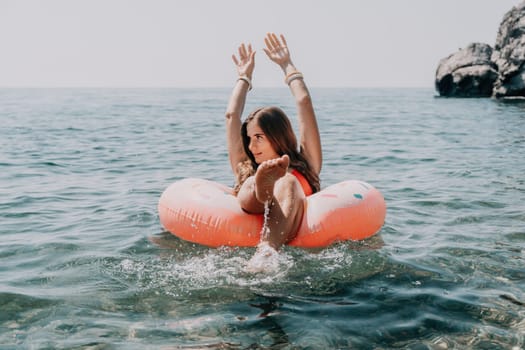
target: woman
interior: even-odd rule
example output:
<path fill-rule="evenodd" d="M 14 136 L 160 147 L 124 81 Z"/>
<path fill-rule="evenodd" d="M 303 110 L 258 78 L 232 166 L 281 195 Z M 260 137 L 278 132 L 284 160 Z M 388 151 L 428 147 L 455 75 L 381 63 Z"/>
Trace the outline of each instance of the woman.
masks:
<path fill-rule="evenodd" d="M 255 53 L 250 45 L 241 44 L 238 51 L 238 57 L 232 55 L 239 76 L 230 98 L 226 113 L 226 126 L 229 158 L 232 169 L 237 180 L 236 191 L 240 205 L 247 213 L 260 214 L 265 213 L 265 203 L 268 207 L 267 218 L 259 247 L 268 246 L 276 250 L 295 236 L 302 219 L 306 195 L 320 190 L 319 177 L 322 161 L 322 152 L 319 131 L 310 95 L 301 74 L 292 62 L 285 38 L 282 34 L 279 39 L 275 33 L 268 33 L 265 38 L 265 54 L 282 69 L 296 103 L 300 135 L 299 148 L 289 120 L 282 110 L 276 107 L 266 107 L 254 110 L 242 124 L 241 117 L 248 92 L 251 88 L 251 81 L 255 65 Z"/>

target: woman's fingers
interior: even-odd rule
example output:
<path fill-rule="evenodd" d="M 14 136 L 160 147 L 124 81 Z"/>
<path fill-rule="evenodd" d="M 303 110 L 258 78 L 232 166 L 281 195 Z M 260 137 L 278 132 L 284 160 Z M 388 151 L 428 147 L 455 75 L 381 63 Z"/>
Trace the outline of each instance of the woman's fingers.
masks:
<path fill-rule="evenodd" d="M 275 33 L 269 33 L 268 36 L 270 42 L 271 42 L 273 49 L 275 49 L 279 47 L 280 45 L 280 43 Z"/>
<path fill-rule="evenodd" d="M 232 55 L 232 59 L 235 65 L 238 66 L 239 64 L 239 62 L 237 58 L 233 53 Z"/>
<path fill-rule="evenodd" d="M 286 40 L 282 34 L 280 36 L 280 40 L 275 33 L 267 33 L 267 34 L 264 40 L 267 48 L 267 51 L 271 53 L 281 49 L 287 48 L 287 44 Z"/>
<path fill-rule="evenodd" d="M 246 48 L 244 43 L 239 46 L 239 56 L 241 60 L 246 57 Z"/>
<path fill-rule="evenodd" d="M 268 50 L 268 51 L 272 51 L 273 48 L 271 43 L 269 39 L 267 38 L 269 37 L 265 37 L 264 39 L 265 45 L 266 43 L 266 47 L 265 51 Z"/>
<path fill-rule="evenodd" d="M 283 34 L 280 35 L 282 43 L 284 47 L 287 47 L 287 43 L 285 38 Z"/>
<path fill-rule="evenodd" d="M 251 56 L 253 52 L 251 44 L 248 44 L 247 57 L 247 58 L 251 58 L 249 57 Z"/>
<path fill-rule="evenodd" d="M 249 45 L 247 46 L 243 43 L 239 46 L 238 50 L 239 58 L 242 61 L 248 59 L 250 59 L 252 56 L 254 51 L 253 50 L 251 44 L 247 44 Z"/>

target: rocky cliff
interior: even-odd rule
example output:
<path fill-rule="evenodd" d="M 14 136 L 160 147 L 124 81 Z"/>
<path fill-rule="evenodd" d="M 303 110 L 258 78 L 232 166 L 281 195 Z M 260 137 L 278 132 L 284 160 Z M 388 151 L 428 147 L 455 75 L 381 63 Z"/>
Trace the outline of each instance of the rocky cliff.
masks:
<path fill-rule="evenodd" d="M 435 86 L 440 96 L 455 97 L 488 97 L 492 96 L 498 98 L 525 97 L 525 0 L 523 2 L 506 13 L 499 28 L 494 48 L 484 43 L 473 43 L 441 60 L 436 71 Z"/>

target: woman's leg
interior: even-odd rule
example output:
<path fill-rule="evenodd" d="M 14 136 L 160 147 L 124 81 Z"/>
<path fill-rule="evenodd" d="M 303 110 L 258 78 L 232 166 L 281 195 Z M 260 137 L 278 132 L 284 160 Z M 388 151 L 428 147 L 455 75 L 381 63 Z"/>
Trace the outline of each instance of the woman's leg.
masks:
<path fill-rule="evenodd" d="M 251 214 L 260 214 L 264 213 L 264 203 L 261 203 L 257 198 L 255 194 L 255 177 L 251 176 L 244 182 L 239 191 L 237 195 L 237 198 L 242 209 L 247 212 Z"/>
<path fill-rule="evenodd" d="M 299 228 L 303 216 L 305 195 L 297 179 L 292 174 L 287 174 L 275 182 L 272 198 L 269 203 L 269 209 L 267 218 L 265 221 L 265 227 L 261 238 L 261 242 L 267 242 L 270 246 L 276 250 L 294 238 Z"/>
<path fill-rule="evenodd" d="M 248 178 L 239 191 L 238 197 L 241 207 L 248 212 L 260 214 L 264 212 L 266 201 L 268 204 L 268 211 L 261 239 L 261 243 L 267 242 L 273 249 L 278 249 L 284 244 L 293 238 L 297 231 L 301 222 L 304 208 L 304 200 L 305 196 L 299 183 L 294 176 L 287 172 L 289 164 L 289 157 L 286 155 L 282 157 L 264 162 L 258 168 L 255 176 Z"/>

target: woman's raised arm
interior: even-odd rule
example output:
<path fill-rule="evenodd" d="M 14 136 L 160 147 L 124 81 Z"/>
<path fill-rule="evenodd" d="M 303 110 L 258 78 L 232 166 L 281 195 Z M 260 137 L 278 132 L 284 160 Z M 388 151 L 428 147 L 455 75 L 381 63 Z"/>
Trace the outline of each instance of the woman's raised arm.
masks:
<path fill-rule="evenodd" d="M 238 75 L 239 75 L 229 101 L 225 115 L 226 119 L 226 128 L 227 144 L 230 163 L 233 173 L 237 178 L 237 165 L 242 161 L 248 159 L 243 148 L 241 136 L 241 116 L 244 109 L 247 94 L 251 87 L 251 83 L 255 62 L 255 53 L 250 45 L 240 44 L 238 52 L 238 58 L 234 55 L 231 56 L 237 68 Z"/>
<path fill-rule="evenodd" d="M 313 170 L 319 174 L 322 166 L 322 151 L 319 130 L 310 94 L 303 79 L 303 75 L 296 68 L 292 62 L 286 40 L 282 34 L 279 39 L 275 33 L 268 33 L 265 39 L 266 48 L 264 50 L 268 57 L 274 62 L 280 66 L 285 75 L 285 83 L 289 85 L 291 91 L 295 99 L 299 122 L 300 144 L 301 150 L 308 161 Z"/>

